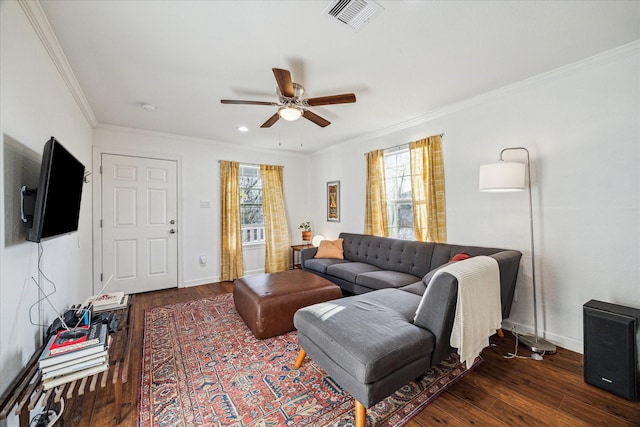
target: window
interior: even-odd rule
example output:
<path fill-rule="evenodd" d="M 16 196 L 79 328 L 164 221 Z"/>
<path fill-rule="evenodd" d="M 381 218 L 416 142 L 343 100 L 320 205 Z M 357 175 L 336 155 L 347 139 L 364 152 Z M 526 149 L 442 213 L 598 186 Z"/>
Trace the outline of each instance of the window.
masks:
<path fill-rule="evenodd" d="M 241 224 L 242 244 L 248 244 L 263 243 L 265 239 L 264 228 L 264 220 L 262 202 L 262 186 L 259 167 L 255 166 L 240 165 L 240 206 Z"/>
<path fill-rule="evenodd" d="M 411 183 L 409 150 L 405 147 L 400 149 L 384 153 L 385 175 L 385 186 L 387 201 L 387 213 L 389 237 L 411 240 L 415 239 Z"/>

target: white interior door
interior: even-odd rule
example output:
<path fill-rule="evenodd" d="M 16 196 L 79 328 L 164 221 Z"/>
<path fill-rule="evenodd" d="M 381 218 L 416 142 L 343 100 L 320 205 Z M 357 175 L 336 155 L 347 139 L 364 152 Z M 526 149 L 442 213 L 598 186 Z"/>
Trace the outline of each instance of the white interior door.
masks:
<path fill-rule="evenodd" d="M 105 292 L 123 291 L 128 294 L 177 287 L 177 166 L 175 161 L 106 154 L 102 154 L 102 279 L 104 284 L 113 274 L 112 280 Z"/>

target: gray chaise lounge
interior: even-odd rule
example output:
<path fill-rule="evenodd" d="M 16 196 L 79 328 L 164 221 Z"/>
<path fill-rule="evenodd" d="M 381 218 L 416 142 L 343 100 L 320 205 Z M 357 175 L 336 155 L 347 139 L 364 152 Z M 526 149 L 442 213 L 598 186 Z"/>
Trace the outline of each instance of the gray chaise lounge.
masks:
<path fill-rule="evenodd" d="M 353 270 L 382 271 L 381 266 L 397 268 L 406 262 L 402 269 L 424 275 L 415 283 L 378 290 L 300 309 L 294 316 L 300 351 L 295 367 L 300 367 L 307 353 L 356 400 L 356 426 L 361 427 L 366 424 L 366 410 L 392 393 L 405 384 L 425 373 L 454 351 L 449 342 L 455 313 L 458 282 L 453 275 L 444 272 L 431 281 L 437 268 L 446 264 L 454 254 L 464 251 L 472 255 L 487 255 L 497 260 L 499 268 L 503 319 L 509 316 L 521 253 L 516 251 L 453 245 L 402 241 L 384 238 L 343 233 L 346 261 L 333 263 L 322 260 L 325 265 L 340 265 L 346 267 L 349 262 L 353 263 Z M 358 285 L 358 274 L 354 274 L 355 281 L 348 286 L 350 290 L 362 291 L 364 286 Z M 305 269 L 318 273 L 309 268 L 309 251 L 303 259 Z M 362 265 L 364 260 L 375 262 L 377 270 Z M 319 274 L 333 281 L 332 276 L 326 272 Z M 343 277 L 335 282 L 341 286 L 345 285 Z M 424 297 L 420 313 L 415 312 Z M 387 278 L 394 276 L 384 273 L 380 274 Z"/>

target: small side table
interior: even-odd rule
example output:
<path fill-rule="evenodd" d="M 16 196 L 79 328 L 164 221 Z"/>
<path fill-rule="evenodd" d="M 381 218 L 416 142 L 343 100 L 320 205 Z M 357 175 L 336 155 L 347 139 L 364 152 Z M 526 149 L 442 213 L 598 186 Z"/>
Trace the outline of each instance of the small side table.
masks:
<path fill-rule="evenodd" d="M 293 245 L 291 247 L 292 250 L 291 255 L 291 263 L 292 269 L 302 268 L 300 262 L 296 263 L 296 252 L 299 252 L 298 253 L 304 249 L 315 247 L 312 244 L 308 243 L 307 244 Z M 299 259 L 299 254 L 298 256 L 298 261 Z"/>

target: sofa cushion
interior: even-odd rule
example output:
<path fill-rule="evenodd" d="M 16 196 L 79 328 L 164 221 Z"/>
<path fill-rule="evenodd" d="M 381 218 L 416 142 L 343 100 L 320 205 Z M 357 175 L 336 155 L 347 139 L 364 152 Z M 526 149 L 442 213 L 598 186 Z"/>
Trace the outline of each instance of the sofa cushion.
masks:
<path fill-rule="evenodd" d="M 399 289 L 416 294 L 422 296 L 430 283 L 432 278 L 438 271 L 444 267 L 456 262 L 452 260 L 435 268 L 428 273 L 424 276 L 421 282 L 410 284 Z"/>
<path fill-rule="evenodd" d="M 322 273 L 326 274 L 328 267 L 332 265 L 337 264 L 349 263 L 349 261 L 338 259 L 322 259 L 313 258 L 307 259 L 304 263 L 304 269 L 309 271 Z"/>
<path fill-rule="evenodd" d="M 326 353 L 342 368 L 364 384 L 372 383 L 396 371 L 401 367 L 421 358 L 427 357 L 433 350 L 435 341 L 432 333 L 427 330 L 413 325 L 411 321 L 421 298 L 415 295 L 395 289 L 385 289 L 351 297 L 344 298 L 303 308 L 297 311 L 294 317 L 294 323 L 297 329 Z"/>
<path fill-rule="evenodd" d="M 356 277 L 360 274 L 373 271 L 380 271 L 379 268 L 369 264 L 357 262 L 345 262 L 347 263 L 333 264 L 328 266 L 326 270 L 326 274 L 340 278 L 351 282 L 356 284 Z"/>
<path fill-rule="evenodd" d="M 344 256 L 347 260 L 366 263 L 377 266 L 382 270 L 388 270 L 397 271 L 422 277 L 431 270 L 433 249 L 437 244 L 429 242 L 420 242 L 375 236 L 347 233 L 340 233 L 340 237 L 344 239 Z"/>
<path fill-rule="evenodd" d="M 421 296 L 423 295 L 426 289 L 426 285 L 423 281 L 419 281 L 399 288 L 398 289 L 403 291 L 412 293 L 416 295 Z"/>
<path fill-rule="evenodd" d="M 397 288 L 411 284 L 416 282 L 419 278 L 410 274 L 393 271 L 386 271 L 376 271 L 359 274 L 356 278 L 356 284 L 374 289 Z"/>
<path fill-rule="evenodd" d="M 344 259 L 343 250 L 343 240 L 344 239 L 340 238 L 334 241 L 326 240 L 321 241 L 316 254 L 315 258 L 341 259 Z"/>

